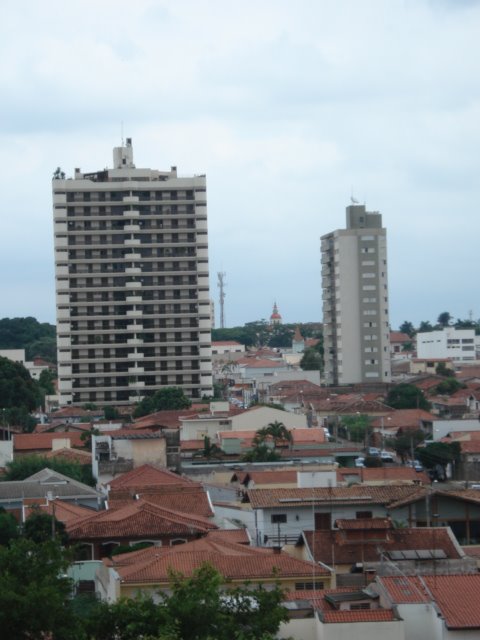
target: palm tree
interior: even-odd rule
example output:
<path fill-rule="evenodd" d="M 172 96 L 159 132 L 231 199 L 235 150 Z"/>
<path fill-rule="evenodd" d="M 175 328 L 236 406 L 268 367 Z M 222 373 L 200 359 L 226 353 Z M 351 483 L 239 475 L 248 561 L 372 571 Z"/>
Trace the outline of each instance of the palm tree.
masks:
<path fill-rule="evenodd" d="M 273 422 L 268 424 L 266 428 L 266 432 L 273 438 L 275 449 L 279 443 L 287 441 L 291 447 L 292 441 L 292 434 L 283 423 L 278 421 Z"/>

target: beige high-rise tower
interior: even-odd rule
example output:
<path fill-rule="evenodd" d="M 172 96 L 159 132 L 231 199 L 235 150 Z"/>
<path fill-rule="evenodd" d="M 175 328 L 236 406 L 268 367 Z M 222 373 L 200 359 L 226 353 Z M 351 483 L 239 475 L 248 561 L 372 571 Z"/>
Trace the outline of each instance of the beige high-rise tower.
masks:
<path fill-rule="evenodd" d="M 61 405 L 93 402 L 102 406 L 128 404 L 165 386 L 180 386 L 188 397 L 196 398 L 212 394 L 212 382 L 206 188 L 206 176 L 178 177 L 176 167 L 168 171 L 135 168 L 131 138 L 124 145 L 113 150 L 113 168 L 89 173 L 75 169 L 74 179 L 54 178 L 53 189 L 59 390 Z"/>
<path fill-rule="evenodd" d="M 380 212 L 367 212 L 364 205 L 354 204 L 346 208 L 346 228 L 322 236 L 321 243 L 325 367 L 325 382 L 330 385 L 361 383 L 390 382 L 391 377 L 389 335 L 387 262 L 386 228 L 382 228 L 382 218 Z"/>

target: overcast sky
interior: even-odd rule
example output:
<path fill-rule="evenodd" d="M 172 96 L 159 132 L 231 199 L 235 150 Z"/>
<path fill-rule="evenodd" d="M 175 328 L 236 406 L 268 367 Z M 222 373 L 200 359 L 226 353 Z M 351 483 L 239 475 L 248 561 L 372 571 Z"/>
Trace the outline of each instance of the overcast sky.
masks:
<path fill-rule="evenodd" d="M 480 93 L 480 2 L 473 0 L 140 0 L 53 1 L 0 0 L 0 176 L 2 223 L 0 238 L 1 283 L 0 317 L 33 315 L 42 321 L 55 322 L 51 176 L 58 165 L 70 176 L 75 166 L 89 172 L 112 165 L 112 148 L 120 144 L 122 132 L 133 139 L 135 165 L 165 170 L 176 164 L 180 175 L 207 173 L 211 290 L 218 311 L 217 271 L 226 271 L 226 326 L 269 317 L 275 299 L 285 322 L 321 321 L 320 236 L 345 225 L 345 208 L 352 194 L 370 210 L 381 210 L 388 235 L 391 328 L 405 321 L 435 320 L 440 312 L 449 311 L 455 318 L 480 317 L 478 290 L 479 257 Z"/>

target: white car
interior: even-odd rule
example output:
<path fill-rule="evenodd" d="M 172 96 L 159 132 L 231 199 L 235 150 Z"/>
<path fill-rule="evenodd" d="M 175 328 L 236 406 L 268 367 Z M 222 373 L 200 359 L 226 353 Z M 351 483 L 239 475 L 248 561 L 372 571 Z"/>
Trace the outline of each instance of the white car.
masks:
<path fill-rule="evenodd" d="M 387 451 L 383 450 L 380 453 L 380 457 L 382 461 L 387 462 L 394 462 L 394 458 L 393 454 Z"/>
<path fill-rule="evenodd" d="M 355 459 L 355 467 L 365 467 L 364 461 L 365 463 L 365 458 L 363 457 L 359 457 Z"/>

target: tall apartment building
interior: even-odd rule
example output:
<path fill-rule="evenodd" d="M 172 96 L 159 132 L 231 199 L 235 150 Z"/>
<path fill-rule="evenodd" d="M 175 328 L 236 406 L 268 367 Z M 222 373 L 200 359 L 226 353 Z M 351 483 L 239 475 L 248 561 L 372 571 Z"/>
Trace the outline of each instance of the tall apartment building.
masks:
<path fill-rule="evenodd" d="M 168 171 L 135 168 L 131 139 L 126 139 L 126 145 L 113 150 L 113 168 L 84 174 L 77 168 L 73 179 L 53 178 L 53 189 L 59 390 L 60 404 L 82 404 L 88 402 L 109 405 L 129 404 L 165 386 L 178 386 L 192 399 L 212 392 L 211 345 L 206 193 L 206 176 L 178 177 L 176 167 Z"/>
<path fill-rule="evenodd" d="M 367 212 L 364 205 L 354 204 L 346 208 L 346 229 L 340 229 L 321 237 L 325 372 L 325 383 L 332 385 L 359 383 L 387 382 L 391 380 L 389 333 L 386 229 L 382 227 L 382 216 L 377 212 Z"/>

